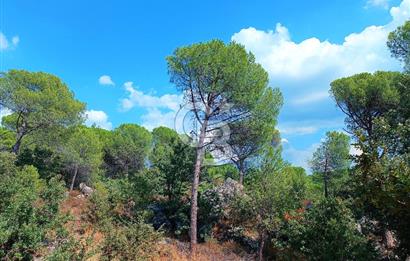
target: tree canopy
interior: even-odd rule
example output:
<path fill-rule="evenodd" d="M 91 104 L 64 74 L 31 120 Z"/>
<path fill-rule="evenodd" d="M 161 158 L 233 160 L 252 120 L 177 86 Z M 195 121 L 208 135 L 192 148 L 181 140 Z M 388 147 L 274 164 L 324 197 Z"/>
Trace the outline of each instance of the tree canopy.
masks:
<path fill-rule="evenodd" d="M 73 93 L 69 89 L 58 77 L 47 73 L 39 72 L 30 72 L 22 70 L 11 70 L 1 76 L 0 81 L 0 105 L 10 110 L 13 113 L 3 119 L 3 125 L 16 132 L 16 138 L 12 149 L 14 153 L 18 154 L 23 138 L 27 135 L 31 135 L 40 133 L 47 134 L 48 131 L 54 128 L 65 127 L 81 123 L 82 119 L 81 115 L 84 109 L 84 104 L 76 100 Z"/>

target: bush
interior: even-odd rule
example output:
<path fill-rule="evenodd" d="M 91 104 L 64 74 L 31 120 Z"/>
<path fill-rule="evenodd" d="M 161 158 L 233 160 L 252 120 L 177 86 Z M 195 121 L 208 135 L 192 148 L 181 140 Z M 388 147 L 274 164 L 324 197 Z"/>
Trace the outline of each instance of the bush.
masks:
<path fill-rule="evenodd" d="M 155 247 L 155 243 L 161 238 L 161 234 L 155 231 L 151 225 L 144 223 L 143 219 L 139 218 L 135 223 L 129 223 L 125 225 L 115 225 L 111 224 L 109 229 L 106 230 L 105 238 L 101 247 L 101 260 L 146 260 L 153 257 L 153 251 Z"/>
<path fill-rule="evenodd" d="M 339 199 L 332 198 L 323 200 L 306 212 L 289 220 L 287 224 L 280 230 L 282 240 L 276 243 L 282 249 L 289 247 L 294 251 L 288 251 L 299 253 L 303 255 L 310 260 L 375 260 L 374 249 L 363 235 L 358 232 L 355 221 L 351 212 L 344 202 Z"/>
<path fill-rule="evenodd" d="M 47 183 L 39 178 L 37 170 L 32 166 L 26 166 L 21 169 L 16 169 L 15 173 L 8 173 L 8 175 L 3 175 L 0 185 L 0 258 L 9 259 L 29 259 L 37 249 L 42 246 L 47 237 L 47 232 L 55 226 L 58 219 L 58 207 L 63 197 L 64 188 L 64 184 L 56 178 L 51 178 Z"/>

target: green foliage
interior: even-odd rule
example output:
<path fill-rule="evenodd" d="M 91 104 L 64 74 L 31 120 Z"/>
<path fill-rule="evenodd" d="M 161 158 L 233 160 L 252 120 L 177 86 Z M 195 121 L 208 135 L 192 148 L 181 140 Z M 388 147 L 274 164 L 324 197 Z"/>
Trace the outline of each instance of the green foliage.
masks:
<path fill-rule="evenodd" d="M 33 149 L 29 148 L 24 148 L 19 154 L 17 158 L 16 165 L 18 166 L 31 165 L 35 167 L 38 171 L 40 175 L 40 178 L 47 179 L 51 178 L 57 174 L 62 172 L 63 165 L 60 156 L 49 148 L 44 148 L 37 146 Z"/>
<path fill-rule="evenodd" d="M 156 168 L 160 177 L 160 185 L 163 189 L 163 195 L 167 196 L 169 201 L 174 200 L 179 200 L 182 195 L 188 190 L 189 184 L 193 170 L 194 154 L 194 149 L 183 142 L 175 131 L 165 127 L 160 127 L 153 130 L 153 149 L 150 158 L 153 168 Z"/>
<path fill-rule="evenodd" d="M 133 186 L 125 179 L 115 179 L 104 183 L 100 182 L 96 184 L 95 190 L 90 199 L 87 214 L 87 220 L 96 225 L 100 231 L 104 232 L 104 238 L 98 250 L 102 260 L 145 260 L 153 256 L 152 250 L 155 248 L 155 244 L 161 237 L 161 233 L 154 230 L 152 226 L 144 222 L 144 212 L 138 211 L 137 207 L 141 207 L 143 205 L 136 205 L 141 201 L 133 201 L 136 194 L 132 192 Z"/>
<path fill-rule="evenodd" d="M 5 128 L 0 126 L 0 151 L 10 151 L 15 141 L 15 134 L 11 131 Z"/>
<path fill-rule="evenodd" d="M 97 176 L 102 160 L 102 145 L 98 137 L 92 129 L 82 126 L 78 126 L 71 132 L 66 144 L 61 149 L 61 154 L 65 169 L 69 174 L 69 178 L 67 178 L 71 183 L 70 189 L 73 189 L 76 183 L 81 182 L 91 183 L 93 174 Z"/>
<path fill-rule="evenodd" d="M 74 237 L 66 236 L 62 242 L 47 256 L 46 255 L 45 260 L 50 261 L 63 261 L 67 260 L 74 261 L 81 261 L 86 260 L 92 256 L 93 252 L 86 249 L 92 243 L 91 238 L 87 238 L 85 243 Z"/>
<path fill-rule="evenodd" d="M 349 130 L 353 133 L 358 131 L 368 136 L 372 136 L 374 128 L 374 120 L 378 117 L 386 113 L 397 106 L 399 102 L 399 94 L 396 88 L 400 80 L 401 74 L 397 72 L 377 72 L 373 74 L 367 73 L 363 73 L 348 77 L 336 80 L 331 83 L 331 94 L 339 107 L 347 116 L 345 121 Z"/>
<path fill-rule="evenodd" d="M 104 157 L 104 161 L 107 169 L 107 175 L 110 177 L 124 177 L 136 173 L 144 168 L 145 161 L 147 158 L 152 138 L 151 134 L 143 127 L 133 124 L 123 124 L 112 132 L 112 136 L 109 144 L 105 147 L 106 153 Z"/>
<path fill-rule="evenodd" d="M 300 253 L 309 260 L 375 260 L 374 250 L 365 237 L 358 232 L 355 221 L 351 212 L 344 202 L 337 198 L 327 198 L 312 207 L 303 214 L 295 218 L 289 220 L 287 224 L 280 230 L 282 241 L 277 241 L 277 246 L 281 248 L 286 246 L 291 248 L 291 251 Z"/>
<path fill-rule="evenodd" d="M 410 69 L 410 21 L 406 21 L 403 25 L 398 27 L 395 31 L 391 32 L 388 37 L 387 45 L 391 52 L 392 56 L 396 58 L 405 64 L 405 68 L 408 72 Z"/>
<path fill-rule="evenodd" d="M 0 257 L 6 259 L 26 259 L 31 257 L 34 251 L 38 249 L 46 238 L 47 233 L 55 224 L 58 217 L 58 206 L 63 197 L 64 185 L 55 178 L 50 179 L 47 183 L 40 179 L 37 170 L 31 166 L 26 166 L 12 173 L 3 174 L 0 186 Z"/>
<path fill-rule="evenodd" d="M 0 104 L 6 108 L 11 110 L 12 114 L 3 118 L 3 125 L 16 133 L 16 138 L 13 147 L 13 152 L 18 154 L 23 138 L 28 135 L 36 135 L 37 139 L 46 140 L 48 139 L 41 139 L 42 136 L 46 137 L 51 131 L 62 127 L 66 127 L 81 122 L 81 114 L 84 109 L 84 104 L 74 99 L 74 95 L 62 81 L 57 77 L 53 75 L 41 72 L 30 72 L 22 70 L 11 70 L 1 76 L 0 81 Z"/>
<path fill-rule="evenodd" d="M 354 168 L 349 182 L 350 193 L 354 200 L 354 209 L 356 213 L 370 217 L 382 223 L 382 227 L 394 230 L 398 236 L 399 242 L 397 254 L 403 257 L 409 254 L 410 240 L 408 230 L 409 224 L 407 220 L 410 215 L 409 209 L 408 186 L 410 178 L 409 165 L 410 112 L 409 107 L 410 98 L 409 94 L 410 86 L 409 76 L 404 74 L 388 72 L 378 72 L 373 75 L 367 74 L 361 74 L 338 80 L 332 83 L 332 91 L 335 98 L 342 110 L 347 116 L 346 121 L 356 140 L 356 145 L 362 153 L 355 157 Z"/>
<path fill-rule="evenodd" d="M 15 167 L 16 155 L 8 152 L 0 151 L 0 179 L 4 176 L 8 176 L 11 174 L 16 172 L 17 170 L 16 165 Z"/>
<path fill-rule="evenodd" d="M 204 191 L 207 189 L 212 188 L 218 185 L 220 185 L 228 178 L 234 179 L 235 180 L 239 180 L 239 173 L 237 168 L 232 164 L 224 164 L 220 165 L 215 165 L 206 167 L 206 171 L 204 171 L 204 173 L 202 177 L 202 181 L 200 187 L 200 192 Z"/>
<path fill-rule="evenodd" d="M 318 149 L 314 152 L 313 157 L 310 163 L 315 177 L 318 177 L 323 183 L 325 195 L 326 197 L 330 194 L 334 195 L 341 190 L 341 184 L 346 176 L 350 163 L 349 159 L 350 139 L 346 134 L 339 132 L 333 131 L 326 133 L 326 138 L 320 145 Z"/>
<path fill-rule="evenodd" d="M 252 159 L 256 157 L 266 146 L 270 146 L 274 140 L 280 134 L 275 130 L 276 120 L 283 101 L 282 95 L 278 89 L 267 89 L 260 99 L 260 100 L 253 113 L 254 114 L 251 118 L 236 122 L 230 124 L 230 136 L 228 141 L 229 147 L 224 153 L 228 153 L 229 157 L 238 169 L 240 174 L 239 181 L 242 185 L 246 169 L 252 165 Z"/>
<path fill-rule="evenodd" d="M 281 156 L 274 153 L 272 148 L 265 152 L 259 169 L 253 172 L 250 176 L 245 189 L 246 194 L 242 197 L 237 199 L 233 204 L 231 218 L 235 226 L 241 226 L 254 231 L 258 233 L 259 249 L 259 258 L 262 260 L 264 245 L 269 237 L 274 235 L 276 231 L 280 228 L 281 223 L 287 213 L 293 211 L 302 207 L 308 193 L 309 183 L 305 172 L 299 169 L 284 165 L 280 159 L 276 158 Z"/>
<path fill-rule="evenodd" d="M 149 260 L 155 256 L 154 252 L 156 244 L 161 237 L 160 233 L 155 231 L 151 226 L 147 224 L 140 218 L 134 223 L 129 223 L 125 226 L 113 226 L 108 229 L 101 247 L 101 260 Z"/>
<path fill-rule="evenodd" d="M 255 106 L 260 96 L 267 86 L 268 80 L 268 74 L 259 64 L 255 63 L 255 59 L 253 55 L 247 52 L 241 45 L 232 42 L 226 45 L 221 41 L 214 40 L 209 42 L 196 44 L 186 47 L 182 47 L 175 50 L 173 56 L 167 57 L 169 73 L 171 77 L 171 81 L 182 91 L 189 91 L 191 86 L 194 92 L 199 91 L 205 94 L 219 94 L 226 98 L 228 103 L 231 103 L 239 108 L 243 106 Z M 188 76 L 194 82 L 190 84 L 185 76 Z M 206 84 L 199 83 L 203 80 Z"/>

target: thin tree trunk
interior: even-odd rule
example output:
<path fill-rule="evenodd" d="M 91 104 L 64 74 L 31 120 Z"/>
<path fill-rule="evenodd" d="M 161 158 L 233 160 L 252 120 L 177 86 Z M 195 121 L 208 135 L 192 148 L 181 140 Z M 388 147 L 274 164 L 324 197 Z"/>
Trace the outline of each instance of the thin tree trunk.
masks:
<path fill-rule="evenodd" d="M 71 184 L 70 189 L 70 191 L 72 191 L 74 187 L 76 178 L 77 176 L 78 171 L 78 167 L 76 164 L 75 168 L 74 173 Z"/>
<path fill-rule="evenodd" d="M 239 172 L 239 182 L 242 186 L 243 185 L 244 177 L 244 172 L 243 167 L 240 167 Z"/>
<path fill-rule="evenodd" d="M 24 133 L 18 132 L 17 135 L 16 142 L 13 146 L 12 148 L 12 152 L 17 155 L 19 152 L 21 144 L 22 139 L 24 135 L 22 134 Z"/>
<path fill-rule="evenodd" d="M 328 181 L 329 177 L 328 174 L 329 176 L 328 169 L 328 157 L 326 154 L 325 164 L 324 179 L 324 188 L 325 198 L 328 198 Z"/>
<path fill-rule="evenodd" d="M 328 175 L 329 174 L 325 173 L 324 180 L 324 188 L 325 198 L 328 198 Z"/>
<path fill-rule="evenodd" d="M 265 242 L 265 232 L 262 232 L 260 236 L 259 243 L 258 255 L 258 259 L 259 261 L 263 261 L 263 253 Z"/>
<path fill-rule="evenodd" d="M 206 111 L 205 119 L 202 124 L 200 132 L 198 144 L 196 150 L 196 158 L 194 170 L 194 175 L 192 185 L 191 205 L 190 230 L 190 239 L 191 257 L 193 257 L 195 253 L 197 241 L 197 214 L 198 208 L 197 203 L 199 181 L 202 162 L 203 160 L 205 148 L 204 149 L 204 144 L 207 127 L 208 121 L 209 108 L 207 106 Z"/>

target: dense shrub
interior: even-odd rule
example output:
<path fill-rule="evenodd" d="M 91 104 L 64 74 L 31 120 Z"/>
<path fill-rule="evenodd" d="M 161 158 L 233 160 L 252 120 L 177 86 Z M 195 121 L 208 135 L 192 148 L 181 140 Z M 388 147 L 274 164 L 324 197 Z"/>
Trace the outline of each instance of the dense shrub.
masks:
<path fill-rule="evenodd" d="M 1 176 L 2 182 L 0 182 L 0 257 L 6 259 L 23 259 L 30 258 L 35 251 L 40 247 L 47 238 L 47 232 L 54 226 L 58 220 L 58 206 L 63 197 L 64 184 L 56 178 L 51 178 L 47 183 L 39 177 L 37 170 L 32 166 L 26 166 L 21 169 L 16 169 L 14 173 L 3 173 Z"/>
<path fill-rule="evenodd" d="M 106 230 L 105 237 L 101 247 L 101 260 L 146 260 L 154 255 L 155 243 L 161 238 L 161 234 L 155 231 L 151 225 L 144 223 L 143 219 L 139 218 L 135 223 L 129 223 L 122 225 L 115 225 L 111 224 L 109 229 Z"/>
<path fill-rule="evenodd" d="M 309 260 L 374 260 L 373 248 L 362 234 L 359 233 L 354 219 L 350 210 L 343 201 L 333 198 L 325 199 L 304 213 L 289 219 L 287 224 L 279 231 L 283 240 L 276 242 L 278 247 L 283 248 L 289 247 L 294 251 L 288 251 L 303 254 Z"/>

